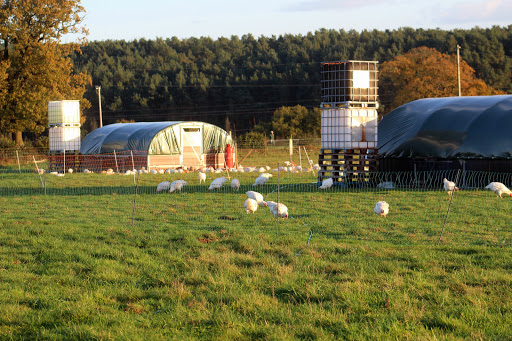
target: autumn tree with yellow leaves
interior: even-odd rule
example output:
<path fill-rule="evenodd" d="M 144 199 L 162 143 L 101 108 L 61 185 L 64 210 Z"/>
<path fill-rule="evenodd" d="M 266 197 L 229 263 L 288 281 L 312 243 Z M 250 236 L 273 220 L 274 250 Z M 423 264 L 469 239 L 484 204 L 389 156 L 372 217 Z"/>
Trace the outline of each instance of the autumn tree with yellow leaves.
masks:
<path fill-rule="evenodd" d="M 458 95 L 457 65 L 457 58 L 453 55 L 442 54 L 435 49 L 426 47 L 418 47 L 381 65 L 380 70 L 379 93 L 384 104 L 384 114 L 402 105 L 417 99 L 439 97 L 449 97 Z M 486 85 L 484 81 L 475 77 L 475 71 L 462 58 L 460 62 L 461 96 L 493 95 L 503 93 Z"/>
<path fill-rule="evenodd" d="M 90 77 L 85 73 L 74 74 L 70 55 L 79 50 L 88 32 L 81 25 L 85 10 L 80 4 L 80 0 L 0 0 L 0 133 L 4 135 L 15 135 L 16 143 L 23 146 L 23 132 L 42 133 L 48 125 L 47 105 L 50 100 L 81 99 L 82 108 L 90 106 L 89 102 L 82 99 L 86 85 L 91 84 Z M 67 34 L 78 34 L 79 39 L 73 43 L 62 43 L 62 38 Z"/>

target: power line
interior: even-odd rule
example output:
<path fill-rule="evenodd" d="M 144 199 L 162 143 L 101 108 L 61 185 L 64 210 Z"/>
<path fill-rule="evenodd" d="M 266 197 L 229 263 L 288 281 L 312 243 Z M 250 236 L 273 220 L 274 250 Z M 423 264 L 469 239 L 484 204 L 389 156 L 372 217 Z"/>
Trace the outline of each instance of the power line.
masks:
<path fill-rule="evenodd" d="M 191 106 L 168 108 L 148 108 L 126 109 L 121 111 L 103 110 L 103 113 L 122 113 L 139 112 L 137 113 L 146 112 L 152 115 L 158 115 L 158 112 L 166 111 L 164 114 L 177 114 L 188 115 L 193 114 L 202 115 L 210 115 L 212 116 L 220 114 L 228 113 L 231 115 L 242 115 L 251 112 L 265 112 L 269 110 L 273 110 L 277 106 L 283 106 L 288 104 L 309 103 L 319 103 L 319 101 L 315 99 L 306 99 L 299 101 L 290 101 L 268 102 L 258 102 L 251 104 L 247 104 L 233 105 L 238 109 L 232 109 L 229 104 L 225 104 L 216 106 L 198 106 L 200 107 Z M 258 107 L 261 105 L 271 105 L 274 107 L 267 109 Z M 257 109 L 252 109 L 254 107 Z M 217 110 L 210 110 L 215 109 Z"/>

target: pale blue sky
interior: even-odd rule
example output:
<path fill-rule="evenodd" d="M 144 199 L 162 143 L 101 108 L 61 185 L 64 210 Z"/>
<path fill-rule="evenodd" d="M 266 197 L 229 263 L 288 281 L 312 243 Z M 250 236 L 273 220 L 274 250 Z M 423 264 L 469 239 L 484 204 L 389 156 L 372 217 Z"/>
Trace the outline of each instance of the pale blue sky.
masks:
<path fill-rule="evenodd" d="M 257 1 L 223 0 L 82 0 L 82 4 L 87 12 L 85 18 L 85 25 L 90 30 L 89 40 L 123 39 L 128 40 L 144 38 L 148 39 L 177 37 L 181 38 L 209 36 L 214 39 L 236 35 L 241 36 L 250 33 L 256 38 L 262 36 L 278 36 L 286 33 L 303 35 L 323 28 L 336 30 L 395 29 L 400 27 L 453 29 L 457 28 L 490 27 L 494 25 L 505 26 L 512 24 L 512 0 L 412 0 L 408 1 L 398 0 L 261 0 Z"/>

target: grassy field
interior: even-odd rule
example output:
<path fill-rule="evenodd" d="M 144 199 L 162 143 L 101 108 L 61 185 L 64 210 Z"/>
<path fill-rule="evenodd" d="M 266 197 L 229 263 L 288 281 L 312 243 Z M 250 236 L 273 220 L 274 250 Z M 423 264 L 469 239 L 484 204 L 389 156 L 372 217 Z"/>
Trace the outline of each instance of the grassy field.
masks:
<path fill-rule="evenodd" d="M 276 221 L 267 208 L 260 208 L 255 214 L 245 215 L 241 205 L 257 174 L 229 174 L 241 179 L 243 187 L 238 193 L 226 188 L 213 192 L 206 189 L 213 176 L 205 184 L 199 184 L 195 173 L 180 175 L 190 183 L 179 193 L 155 193 L 156 185 L 162 180 L 173 180 L 177 175 L 108 176 L 97 174 L 73 174 L 60 178 L 47 175 L 40 179 L 37 174 L 0 173 L 0 339 L 146 339 L 150 340 L 173 339 L 355 339 L 510 339 L 512 335 L 512 256 L 510 252 L 512 228 L 508 221 L 512 206 L 511 198 L 498 199 L 490 193 L 474 188 L 457 192 L 450 207 L 449 197 L 440 189 L 400 188 L 391 191 L 372 188 L 336 188 L 321 193 L 316 188 L 316 177 L 311 174 L 280 174 L 278 192 L 276 175 L 266 186 L 257 189 L 270 200 L 278 199 L 288 205 L 291 218 Z M 384 219 L 371 211 L 377 200 L 390 202 L 390 214 Z M 450 211 L 442 238 L 438 242 L 449 205 Z"/>

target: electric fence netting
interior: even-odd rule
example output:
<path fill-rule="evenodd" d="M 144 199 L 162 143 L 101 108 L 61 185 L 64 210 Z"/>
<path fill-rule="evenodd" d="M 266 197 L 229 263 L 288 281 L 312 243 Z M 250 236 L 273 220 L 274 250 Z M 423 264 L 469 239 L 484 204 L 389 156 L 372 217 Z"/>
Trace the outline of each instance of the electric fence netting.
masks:
<path fill-rule="evenodd" d="M 505 195 L 501 199 L 484 187 L 491 182 L 501 182 L 507 186 L 512 185 L 512 174 L 468 171 L 442 171 L 367 173 L 361 182 L 335 182 L 329 189 L 320 189 L 315 172 L 274 172 L 265 185 L 253 186 L 258 173 L 236 172 L 208 173 L 206 182 L 199 182 L 198 172 L 164 174 L 139 171 L 135 173 L 74 173 L 60 174 L 13 168 L 0 170 L 0 196 L 1 224 L 40 225 L 42 230 L 53 225 L 69 226 L 68 234 L 77 233 L 81 229 L 96 229 L 98 238 L 105 238 L 104 231 L 134 231 L 150 239 L 189 230 L 209 232 L 214 231 L 266 234 L 301 234 L 307 240 L 313 234 L 345 240 L 363 240 L 396 244 L 430 244 L 512 246 L 512 225 L 508 221 L 512 208 L 512 199 Z M 276 219 L 265 206 L 261 206 L 253 213 L 246 213 L 244 206 L 247 191 L 256 191 L 262 194 L 265 201 L 281 202 L 287 206 L 289 219 Z M 172 182 L 179 179 L 186 182 L 181 190 L 157 192 L 157 186 L 164 181 Z M 376 214 L 372 211 L 379 200 L 389 203 L 389 214 L 385 217 Z M 457 182 L 458 191 L 454 191 L 452 198 L 443 188 L 443 178 Z M 211 180 L 223 176 L 227 180 L 221 188 L 208 190 Z M 236 178 L 241 182 L 240 188 L 234 191 L 229 182 Z M 48 164 L 39 164 L 33 168 L 48 169 Z"/>

